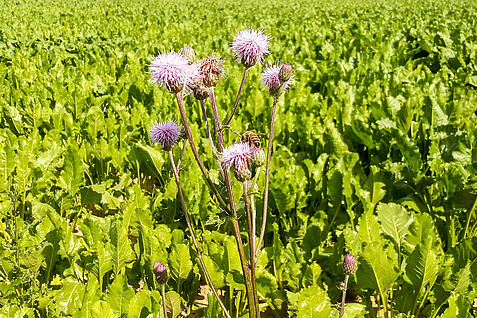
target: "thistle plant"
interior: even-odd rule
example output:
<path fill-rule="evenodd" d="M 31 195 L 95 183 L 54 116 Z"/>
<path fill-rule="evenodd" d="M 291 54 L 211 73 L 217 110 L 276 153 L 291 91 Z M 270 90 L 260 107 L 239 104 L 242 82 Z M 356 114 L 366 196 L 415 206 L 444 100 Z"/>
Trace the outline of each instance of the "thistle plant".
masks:
<path fill-rule="evenodd" d="M 160 144 L 168 153 L 177 187 L 181 207 L 198 259 L 207 282 L 221 306 L 224 316 L 231 317 L 213 284 L 204 262 L 202 250 L 198 244 L 186 205 L 178 171 L 172 150 L 184 133 L 198 166 L 218 205 L 231 219 L 245 283 L 250 318 L 260 317 L 260 312 L 256 278 L 256 255 L 259 251 L 266 223 L 271 154 L 276 106 L 280 95 L 292 85 L 293 70 L 289 64 L 281 65 L 276 64 L 265 70 L 261 79 L 274 99 L 267 155 L 261 147 L 259 138 L 255 130 L 248 131 L 239 142 L 226 147 L 217 105 L 215 90 L 221 79 L 225 70 L 222 60 L 213 54 L 197 60 L 194 49 L 186 45 L 177 53 L 171 52 L 160 54 L 151 61 L 150 70 L 153 83 L 164 87 L 175 96 L 181 118 L 183 131 L 176 122 L 165 122 L 154 125 L 151 130 L 151 139 Z M 184 99 L 185 95 L 191 95 L 200 102 L 205 130 L 227 194 L 227 202 L 221 195 L 216 186 L 211 180 L 198 152 L 184 107 Z M 263 61 L 265 55 L 269 54 L 268 45 L 269 36 L 258 30 L 244 29 L 235 36 L 232 46 L 237 59 L 244 67 L 244 73 L 234 106 L 224 125 L 228 125 L 233 118 L 250 68 Z M 232 186 L 231 168 L 237 181 L 242 183 L 247 225 L 249 257 L 245 253 Z M 256 232 L 256 215 L 254 197 L 260 190 L 257 180 L 261 167 L 266 162 L 264 201 L 264 213 L 259 244 L 255 244 Z M 212 133 L 207 116 L 206 101 L 209 100 L 215 129 L 215 139 Z"/>
<path fill-rule="evenodd" d="M 151 136 L 152 140 L 161 144 L 164 150 L 168 151 L 169 157 L 173 171 L 179 196 L 181 208 L 195 249 L 197 253 L 199 261 L 207 281 L 208 286 L 212 290 L 220 305 L 226 317 L 230 317 L 229 313 L 220 298 L 213 284 L 204 262 L 201 248 L 199 247 L 185 202 L 177 168 L 175 162 L 172 150 L 179 140 L 181 135 L 181 128 L 174 122 L 168 121 L 170 122 L 157 123 L 151 130 Z M 154 271 L 156 276 L 156 280 L 160 283 L 158 277 L 161 278 L 163 274 L 156 270 L 156 263 L 154 267 Z M 167 279 L 167 272 L 165 272 L 166 277 L 164 283 Z"/>
<path fill-rule="evenodd" d="M 355 256 L 354 256 L 350 254 L 346 254 L 343 261 L 342 268 L 345 275 L 345 280 L 344 280 L 341 305 L 340 309 L 339 318 L 343 317 L 345 304 L 347 287 L 349 278 L 350 275 L 354 274 L 355 269 L 356 265 L 356 261 Z"/>

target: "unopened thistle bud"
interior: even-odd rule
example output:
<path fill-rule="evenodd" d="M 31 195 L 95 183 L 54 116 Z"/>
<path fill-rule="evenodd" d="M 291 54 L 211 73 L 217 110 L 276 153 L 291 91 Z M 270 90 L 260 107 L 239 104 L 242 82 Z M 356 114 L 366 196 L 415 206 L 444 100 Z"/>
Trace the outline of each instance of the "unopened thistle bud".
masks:
<path fill-rule="evenodd" d="M 355 256 L 354 256 L 350 254 L 346 254 L 343 261 L 342 267 L 345 274 L 346 275 L 351 275 L 354 273 L 356 265 L 356 261 Z"/>
<path fill-rule="evenodd" d="M 279 79 L 282 83 L 287 81 L 291 78 L 293 74 L 293 70 L 291 65 L 289 64 L 285 64 L 281 66 L 279 73 Z"/>
<path fill-rule="evenodd" d="M 166 266 L 164 265 L 160 262 L 156 262 L 153 266 L 153 270 L 156 280 L 158 283 L 158 284 L 162 285 L 166 283 L 168 279 L 168 274 Z"/>
<path fill-rule="evenodd" d="M 205 100 L 209 96 L 208 89 L 203 83 L 203 81 L 202 76 L 197 76 L 197 77 L 193 79 L 189 85 L 189 88 L 193 95 L 197 100 Z"/>
<path fill-rule="evenodd" d="M 258 167 L 262 166 L 265 162 L 266 157 L 265 154 L 264 150 L 261 148 L 255 148 L 253 155 L 253 163 Z"/>
<path fill-rule="evenodd" d="M 196 55 L 195 56 L 195 52 L 193 48 L 189 46 L 187 46 L 180 49 L 179 54 L 180 54 L 187 58 L 189 63 L 190 64 L 194 63 Z"/>

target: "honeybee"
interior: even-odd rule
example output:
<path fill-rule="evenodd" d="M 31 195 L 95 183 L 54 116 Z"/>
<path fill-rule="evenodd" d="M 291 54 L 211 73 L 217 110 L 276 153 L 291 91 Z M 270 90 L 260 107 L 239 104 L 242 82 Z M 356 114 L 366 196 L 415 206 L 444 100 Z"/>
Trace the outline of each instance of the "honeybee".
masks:
<path fill-rule="evenodd" d="M 246 131 L 241 138 L 241 143 L 248 143 L 251 147 L 253 146 L 257 148 L 260 148 L 261 144 L 260 139 L 258 135 L 256 130 L 253 129 L 253 130 Z"/>

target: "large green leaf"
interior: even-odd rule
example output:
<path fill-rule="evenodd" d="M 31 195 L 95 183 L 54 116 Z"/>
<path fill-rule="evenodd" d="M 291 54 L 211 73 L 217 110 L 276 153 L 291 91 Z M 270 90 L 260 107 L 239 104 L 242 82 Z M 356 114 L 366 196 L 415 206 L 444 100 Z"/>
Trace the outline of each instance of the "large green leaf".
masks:
<path fill-rule="evenodd" d="M 408 234 L 406 235 L 403 246 L 405 247 L 408 253 L 412 253 L 421 242 L 429 241 L 431 245 L 437 245 L 439 242 L 439 238 L 436 232 L 431 216 L 428 214 L 424 214 L 415 214 L 413 218 L 413 222 L 409 228 Z"/>
<path fill-rule="evenodd" d="M 129 304 L 135 293 L 133 289 L 129 287 L 127 281 L 126 276 L 122 275 L 116 276 L 107 293 L 105 296 L 105 301 L 107 301 L 111 307 L 114 313 L 119 317 L 125 316 L 128 312 Z"/>
<path fill-rule="evenodd" d="M 175 244 L 172 249 L 169 261 L 172 269 L 175 275 L 181 279 L 186 279 L 189 275 L 192 269 L 192 262 L 190 258 L 189 248 L 187 245 L 180 243 L 182 244 Z"/>
<path fill-rule="evenodd" d="M 128 231 L 127 221 L 125 220 L 122 221 L 117 217 L 112 220 L 109 236 L 110 240 L 109 247 L 111 255 L 111 259 L 113 264 L 113 269 L 116 275 L 120 274 L 127 264 L 134 260 L 134 254 L 132 250 L 130 241 L 127 235 Z"/>
<path fill-rule="evenodd" d="M 13 146 L 14 141 L 15 137 L 10 131 L 7 137 L 0 139 L 3 145 L 0 150 L 0 176 L 1 180 L 0 185 L 0 190 L 4 191 L 8 191 L 10 189 L 10 185 L 11 175 L 15 168 L 16 162 L 16 157 Z"/>
<path fill-rule="evenodd" d="M 433 249 L 432 240 L 428 240 L 419 245 L 411 254 L 407 259 L 406 274 L 412 284 L 415 291 L 414 307 L 417 303 L 420 295 L 424 293 L 426 287 L 431 289 L 436 279 L 439 269 L 439 259 L 435 250 Z"/>
<path fill-rule="evenodd" d="M 470 318 L 473 316 L 470 314 L 471 304 L 462 296 L 458 296 L 457 294 L 453 293 L 450 298 L 448 302 L 449 306 L 440 317 L 443 318 Z"/>
<path fill-rule="evenodd" d="M 62 281 L 62 287 L 58 290 L 51 292 L 49 296 L 54 304 L 54 309 L 58 314 L 63 315 L 71 315 L 81 308 L 83 302 L 83 298 L 85 294 L 86 286 L 70 277 L 68 277 Z"/>
<path fill-rule="evenodd" d="M 72 143 L 73 144 L 69 145 L 65 153 L 64 164 L 60 180 L 60 184 L 68 191 L 71 196 L 74 196 L 78 191 L 83 182 L 83 178 L 84 170 L 82 161 L 80 157 L 78 147 L 76 144 Z"/>
<path fill-rule="evenodd" d="M 289 300 L 292 309 L 291 313 L 296 313 L 296 317 L 310 318 L 329 317 L 331 312 L 331 306 L 330 301 L 326 292 L 321 288 L 315 285 L 307 288 L 303 289 L 297 293 L 287 292 L 287 296 Z"/>
<path fill-rule="evenodd" d="M 391 237 L 396 245 L 397 252 L 399 252 L 404 240 L 404 238 L 407 234 L 408 228 L 412 222 L 412 218 L 409 214 L 405 209 L 405 208 L 397 204 L 392 203 L 386 204 L 380 203 L 377 208 L 378 219 L 381 223 L 383 232 L 387 235 Z"/>
<path fill-rule="evenodd" d="M 377 216 L 373 214 L 373 211 L 369 210 L 363 214 L 359 219 L 359 221 L 357 229 L 358 235 L 362 243 L 369 244 L 375 242 L 383 240 L 380 235 L 380 227 Z"/>
<path fill-rule="evenodd" d="M 372 243 L 364 247 L 364 249 L 358 260 L 357 270 L 356 275 L 357 275 L 358 285 L 362 288 L 375 290 L 382 294 L 389 290 L 399 276 L 399 272 L 397 269 L 397 254 L 391 245 L 386 248 L 376 243 Z"/>

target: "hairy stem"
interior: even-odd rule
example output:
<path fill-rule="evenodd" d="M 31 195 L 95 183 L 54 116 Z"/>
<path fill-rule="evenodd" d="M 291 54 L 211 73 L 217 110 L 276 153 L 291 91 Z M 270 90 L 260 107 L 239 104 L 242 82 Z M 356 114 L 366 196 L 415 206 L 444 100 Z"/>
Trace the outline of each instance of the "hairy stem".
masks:
<path fill-rule="evenodd" d="M 164 316 L 164 318 L 167 318 L 167 308 L 166 304 L 165 289 L 165 284 L 161 284 L 161 291 L 162 301 Z"/>
<path fill-rule="evenodd" d="M 213 284 L 203 259 L 202 252 L 197 242 L 187 209 L 184 198 L 177 169 L 176 168 L 172 151 L 169 151 L 169 156 L 173 170 L 174 175 L 179 195 L 181 208 L 183 212 L 184 217 L 186 221 L 187 225 L 193 244 L 198 255 L 199 261 L 203 271 L 206 278 L 207 283 L 217 299 L 222 310 L 224 314 L 227 318 L 230 318 L 230 315 L 227 310 L 225 306 L 221 300 Z"/>
<path fill-rule="evenodd" d="M 253 291 L 253 295 L 256 306 L 255 308 L 257 311 L 257 317 L 260 317 L 260 312 L 258 304 L 259 304 L 258 299 L 258 295 L 256 286 L 255 255 L 255 251 L 254 240 L 255 234 L 253 231 L 252 215 L 251 210 L 249 197 L 248 192 L 248 183 L 243 181 L 244 200 L 248 226 L 249 245 L 250 261 L 250 265 L 251 279 Z"/>
<path fill-rule="evenodd" d="M 200 158 L 196 147 L 193 138 L 191 130 L 183 104 L 183 96 L 180 94 L 176 94 L 176 98 L 179 108 L 183 124 L 185 129 L 186 135 L 189 141 L 190 146 L 196 161 L 207 183 L 212 191 L 216 197 L 219 204 L 224 210 L 229 211 L 227 205 L 216 188 L 209 176 L 208 172 L 204 166 Z"/>
<path fill-rule="evenodd" d="M 228 118 L 224 121 L 223 126 L 227 126 L 231 121 L 234 115 L 240 99 L 244 86 L 248 71 L 250 67 L 245 67 L 243 76 L 241 84 L 236 98 L 234 106 Z"/>
<path fill-rule="evenodd" d="M 271 157 L 273 146 L 274 129 L 274 125 L 276 113 L 276 109 L 278 98 L 275 98 L 273 103 L 272 114 L 269 137 L 267 152 L 267 157 L 265 175 L 265 184 L 264 195 L 263 208 L 262 223 L 260 235 L 259 240 L 257 246 L 257 251 L 259 251 L 264 238 L 266 226 L 268 205 L 269 191 L 270 166 L 271 161 Z"/>
<path fill-rule="evenodd" d="M 233 213 L 232 221 L 233 223 L 234 233 L 236 240 L 242 267 L 244 277 L 246 284 L 247 296 L 249 304 L 249 315 L 251 318 L 255 318 L 258 305 L 255 301 L 253 289 L 253 284 L 251 278 L 251 270 L 248 266 L 241 235 L 233 192 L 229 173 L 224 170 L 224 179 L 230 204 L 230 208 Z M 224 147 L 224 143 L 223 134 L 217 108 L 215 96 L 213 87 L 210 87 L 209 92 L 214 120 L 215 128 L 217 136 L 219 151 L 223 151 Z"/>
<path fill-rule="evenodd" d="M 346 275 L 345 278 L 344 284 L 344 288 L 342 293 L 342 297 L 341 306 L 339 314 L 339 318 L 342 318 L 344 314 L 345 303 L 347 288 L 349 277 L 349 275 Z"/>
<path fill-rule="evenodd" d="M 218 166 L 219 171 L 222 177 L 224 177 L 224 172 L 222 168 L 218 154 L 212 136 L 209 125 L 205 106 L 205 102 L 204 100 L 200 100 L 201 107 L 205 126 L 206 130 L 214 157 Z"/>

